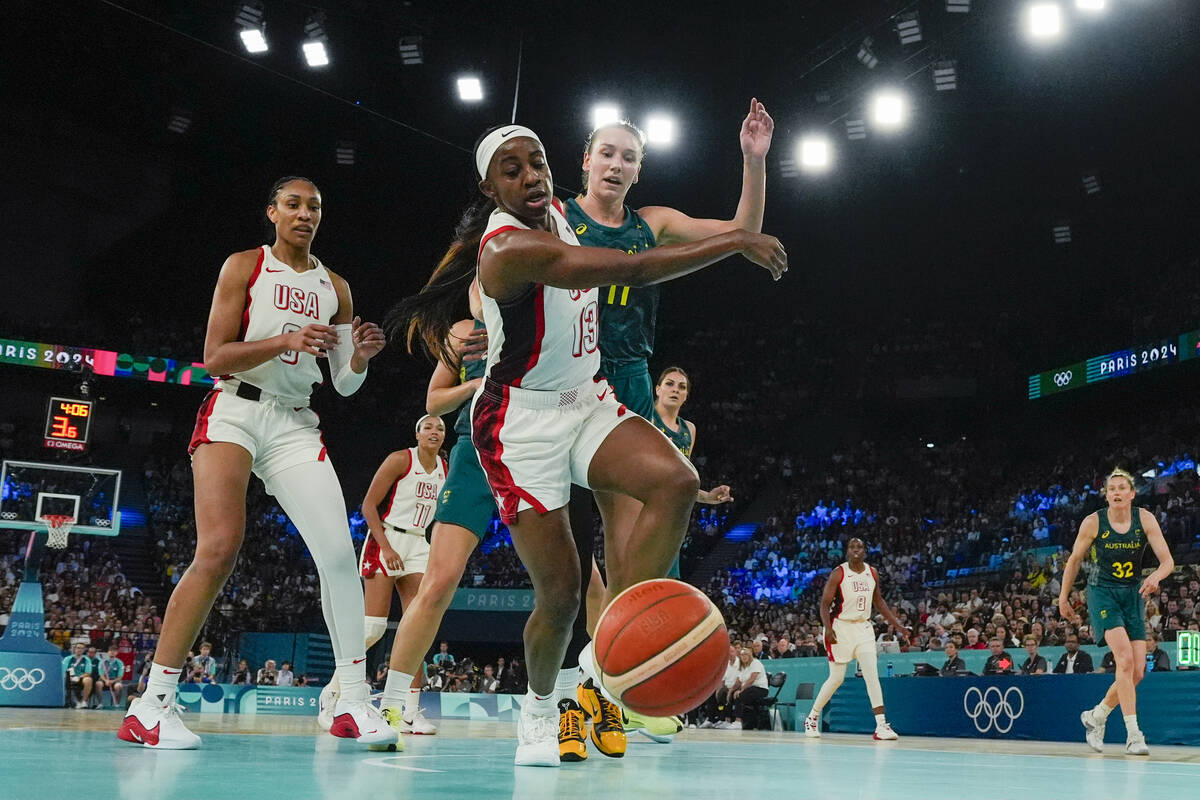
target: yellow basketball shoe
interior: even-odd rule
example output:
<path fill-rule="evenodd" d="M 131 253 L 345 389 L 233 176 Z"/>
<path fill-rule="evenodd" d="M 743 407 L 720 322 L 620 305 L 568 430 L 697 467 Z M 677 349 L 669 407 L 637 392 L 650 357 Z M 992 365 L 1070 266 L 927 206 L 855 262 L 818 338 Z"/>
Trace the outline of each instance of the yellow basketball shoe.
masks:
<path fill-rule="evenodd" d="M 664 717 L 652 717 L 644 716 L 629 710 L 625 711 L 626 722 L 624 728 L 626 732 L 639 732 L 656 742 L 662 744 L 670 743 L 673 737 L 684 728 L 681 720 L 678 716 Z"/>
<path fill-rule="evenodd" d="M 593 743 L 602 754 L 609 757 L 620 758 L 625 755 L 627 742 L 624 724 L 624 715 L 621 708 L 606 698 L 595 686 L 592 680 L 588 680 L 577 688 L 578 704 L 591 721 L 590 736 Z"/>
<path fill-rule="evenodd" d="M 402 709 L 398 708 L 383 707 L 379 710 L 384 718 L 397 735 L 394 743 L 374 744 L 368 745 L 368 750 L 374 751 L 397 752 L 404 750 L 403 740 L 400 734 L 404 725 Z"/>
<path fill-rule="evenodd" d="M 559 701 L 559 731 L 558 735 L 559 753 L 560 762 L 579 762 L 587 759 L 586 743 L 583 731 L 585 716 L 584 712 L 574 700 L 567 698 Z"/>

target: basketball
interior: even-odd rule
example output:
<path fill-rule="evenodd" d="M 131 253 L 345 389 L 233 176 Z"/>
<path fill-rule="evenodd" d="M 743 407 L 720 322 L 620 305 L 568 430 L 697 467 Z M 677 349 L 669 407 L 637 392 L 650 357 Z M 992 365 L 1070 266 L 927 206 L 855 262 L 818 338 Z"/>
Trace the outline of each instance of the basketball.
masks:
<path fill-rule="evenodd" d="M 724 620 L 716 606 L 698 589 L 680 581 L 663 578 L 638 583 L 619 594 L 602 614 L 595 630 L 594 649 L 598 674 L 603 687 L 626 708 L 648 716 L 661 717 L 682 714 L 700 705 L 721 684 L 728 660 L 729 639 Z"/>

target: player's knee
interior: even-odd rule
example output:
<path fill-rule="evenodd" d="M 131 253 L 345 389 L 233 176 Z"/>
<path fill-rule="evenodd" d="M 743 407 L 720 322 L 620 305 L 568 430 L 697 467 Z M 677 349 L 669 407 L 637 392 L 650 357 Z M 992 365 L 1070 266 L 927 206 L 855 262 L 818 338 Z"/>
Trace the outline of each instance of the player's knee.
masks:
<path fill-rule="evenodd" d="M 578 585 L 578 581 L 556 580 L 553 586 L 546 587 L 546 591 L 537 597 L 536 604 L 539 609 L 549 617 L 554 627 L 559 628 L 570 628 L 574 623 L 580 607 L 580 589 Z"/>
<path fill-rule="evenodd" d="M 240 545 L 232 541 L 223 541 L 218 543 L 213 543 L 197 550 L 189 571 L 193 571 L 206 580 L 224 580 L 231 574 L 236 564 Z"/>
<path fill-rule="evenodd" d="M 700 489 L 700 482 L 695 470 L 690 468 L 688 464 L 680 464 L 678 468 L 671 471 L 666 481 L 666 488 L 673 498 L 677 498 L 680 503 L 694 503 L 696 495 Z"/>
<path fill-rule="evenodd" d="M 457 578 L 440 570 L 427 572 L 422 578 L 420 588 L 413 602 L 413 607 L 416 608 L 425 603 L 429 603 L 435 609 L 443 611 L 448 607 L 452 600 L 462 572 Z"/>

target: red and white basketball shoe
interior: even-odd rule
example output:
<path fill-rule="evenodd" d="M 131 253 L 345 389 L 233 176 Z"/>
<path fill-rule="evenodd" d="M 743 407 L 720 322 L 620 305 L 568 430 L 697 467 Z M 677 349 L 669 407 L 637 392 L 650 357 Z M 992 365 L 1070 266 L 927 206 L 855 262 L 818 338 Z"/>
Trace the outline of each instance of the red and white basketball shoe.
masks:
<path fill-rule="evenodd" d="M 331 735 L 341 738 L 351 738 L 368 745 L 397 743 L 398 735 L 378 709 L 365 700 L 348 700 L 343 698 L 338 700 L 333 712 L 333 723 L 329 731 Z"/>
<path fill-rule="evenodd" d="M 137 697 L 131 704 L 117 735 L 119 739 L 152 748 L 177 750 L 194 749 L 200 746 L 201 738 L 186 728 L 179 716 L 180 707 L 173 703 L 167 706 L 162 706 Z"/>

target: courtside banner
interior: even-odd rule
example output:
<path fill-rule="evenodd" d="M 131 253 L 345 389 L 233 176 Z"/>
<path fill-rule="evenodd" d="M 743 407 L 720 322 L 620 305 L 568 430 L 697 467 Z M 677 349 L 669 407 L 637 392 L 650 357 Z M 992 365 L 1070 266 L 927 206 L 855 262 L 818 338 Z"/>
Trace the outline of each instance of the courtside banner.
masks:
<path fill-rule="evenodd" d="M 65 680 L 62 663 L 62 656 L 58 654 L 0 651 L 0 706 L 51 707 L 63 708 L 65 701 Z"/>
<path fill-rule="evenodd" d="M 534 596 L 532 590 L 516 589 L 483 589 L 461 588 L 456 591 L 449 610 L 468 611 L 507 611 L 528 613 L 534 608 Z"/>

